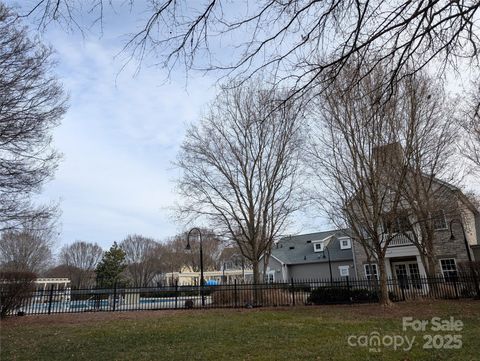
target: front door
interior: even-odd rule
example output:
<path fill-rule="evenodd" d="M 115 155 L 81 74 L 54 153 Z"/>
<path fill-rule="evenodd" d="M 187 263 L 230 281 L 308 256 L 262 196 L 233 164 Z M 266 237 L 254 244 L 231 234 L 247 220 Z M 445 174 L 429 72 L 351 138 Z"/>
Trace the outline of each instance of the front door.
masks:
<path fill-rule="evenodd" d="M 394 270 L 394 273 L 400 287 L 404 289 L 408 289 L 413 288 L 420 289 L 421 287 L 420 274 L 418 264 L 416 261 L 404 261 L 400 262 L 392 262 L 392 266 Z"/>

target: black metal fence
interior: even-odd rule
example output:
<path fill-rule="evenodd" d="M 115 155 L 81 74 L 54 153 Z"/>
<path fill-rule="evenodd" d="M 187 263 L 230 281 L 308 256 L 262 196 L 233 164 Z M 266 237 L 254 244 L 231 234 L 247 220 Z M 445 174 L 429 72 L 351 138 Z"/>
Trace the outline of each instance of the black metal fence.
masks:
<path fill-rule="evenodd" d="M 130 287 L 115 287 L 111 289 L 96 288 L 72 290 L 68 288 L 59 290 L 53 285 L 49 288 L 35 291 L 25 297 L 22 305 L 16 312 L 27 314 L 48 314 L 105 311 L 126 311 L 207 308 L 228 308 L 289 306 L 319 304 L 378 302 L 379 281 L 375 279 L 350 279 L 345 277 L 341 279 L 297 280 L 292 279 L 288 282 L 278 282 L 259 284 L 251 284 L 237 283 L 209 286 Z M 466 276 L 460 276 L 447 279 L 440 277 L 418 278 L 387 279 L 390 300 L 396 302 L 419 299 L 449 299 L 472 298 L 477 296 L 476 278 Z"/>

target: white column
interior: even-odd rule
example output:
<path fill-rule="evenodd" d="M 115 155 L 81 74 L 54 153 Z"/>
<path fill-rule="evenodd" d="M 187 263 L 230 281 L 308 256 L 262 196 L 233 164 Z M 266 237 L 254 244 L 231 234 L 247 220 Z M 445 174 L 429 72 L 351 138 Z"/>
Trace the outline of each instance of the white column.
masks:
<path fill-rule="evenodd" d="M 387 278 L 393 278 L 392 268 L 391 267 L 390 258 L 385 258 L 385 269 L 387 276 Z"/>
<path fill-rule="evenodd" d="M 422 261 L 420 255 L 417 255 L 416 257 L 419 269 L 420 275 L 420 277 L 426 277 L 426 271 Z"/>

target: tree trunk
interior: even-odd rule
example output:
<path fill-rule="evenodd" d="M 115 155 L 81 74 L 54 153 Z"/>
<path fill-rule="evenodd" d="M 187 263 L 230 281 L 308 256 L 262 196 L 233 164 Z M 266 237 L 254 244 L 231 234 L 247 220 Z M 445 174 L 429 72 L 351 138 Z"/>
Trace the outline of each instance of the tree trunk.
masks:
<path fill-rule="evenodd" d="M 426 260 L 427 262 L 427 277 L 435 277 L 436 273 L 435 266 L 436 261 L 436 257 L 434 256 L 428 256 Z"/>
<path fill-rule="evenodd" d="M 379 273 L 380 282 L 379 295 L 379 301 L 380 305 L 385 306 L 391 306 L 392 304 L 389 297 L 388 287 L 387 280 L 387 276 L 385 266 L 385 259 L 381 257 L 378 261 Z"/>
<path fill-rule="evenodd" d="M 254 260 L 253 262 L 252 260 L 253 278 L 253 304 L 256 305 L 260 305 L 262 301 L 260 285 L 262 282 L 260 273 L 259 262 L 258 260 Z"/>
<path fill-rule="evenodd" d="M 252 261 L 253 279 L 253 283 L 256 284 L 258 284 L 262 282 L 260 273 L 259 262 L 258 260 L 254 260 L 255 261 Z"/>
<path fill-rule="evenodd" d="M 435 256 L 431 255 L 425 255 L 425 257 L 422 257 L 425 265 L 427 276 L 429 291 L 430 294 L 433 295 L 438 294 L 438 289 L 439 285 L 435 282 L 436 278 L 435 279 L 436 274 L 435 269 Z"/>

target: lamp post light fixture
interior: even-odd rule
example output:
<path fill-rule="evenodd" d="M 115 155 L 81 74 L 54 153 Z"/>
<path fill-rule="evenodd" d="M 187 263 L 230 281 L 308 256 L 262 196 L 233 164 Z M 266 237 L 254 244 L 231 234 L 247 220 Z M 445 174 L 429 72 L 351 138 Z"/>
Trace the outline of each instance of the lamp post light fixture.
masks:
<path fill-rule="evenodd" d="M 332 271 L 331 264 L 331 260 L 329 250 L 327 246 L 324 246 L 323 249 L 323 258 L 326 258 L 325 253 L 325 251 L 327 251 L 328 261 L 329 268 L 330 282 L 330 286 L 331 286 L 333 282 Z"/>
<path fill-rule="evenodd" d="M 205 283 L 204 276 L 203 255 L 203 249 L 202 234 L 200 229 L 196 227 L 194 227 L 188 232 L 187 237 L 187 244 L 185 248 L 187 250 L 191 250 L 190 239 L 192 232 L 197 232 L 199 236 L 200 246 L 200 289 L 202 304 L 202 306 L 205 306 L 205 300 L 204 296 L 203 289 Z"/>
<path fill-rule="evenodd" d="M 463 222 L 459 219 L 452 219 L 450 222 L 449 226 L 450 232 L 450 240 L 455 240 L 456 238 L 453 232 L 453 223 L 458 223 L 461 227 L 465 246 L 472 276 L 474 282 L 477 295 L 476 298 L 480 299 L 480 287 L 477 278 L 476 273 L 473 267 L 473 260 L 470 252 L 470 248 L 466 235 L 465 229 L 463 225 Z"/>

